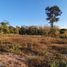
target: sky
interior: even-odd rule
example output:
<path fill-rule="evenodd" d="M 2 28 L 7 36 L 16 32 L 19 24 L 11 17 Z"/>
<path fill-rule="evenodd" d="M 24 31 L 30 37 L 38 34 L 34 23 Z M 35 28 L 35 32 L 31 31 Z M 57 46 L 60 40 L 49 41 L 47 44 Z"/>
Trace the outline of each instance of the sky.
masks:
<path fill-rule="evenodd" d="M 61 8 L 62 14 L 63 15 L 59 16 L 60 20 L 56 23 L 55 24 L 55 25 L 60 27 L 61 28 L 67 28 L 67 0 L 0 0 L 0 22 L 6 20 L 8 21 L 10 25 L 17 26 L 15 25 L 22 26 L 24 25 L 29 26 L 35 25 L 38 26 L 49 26 L 50 25 L 46 19 L 47 15 L 46 17 L 45 10 L 45 8 L 48 6 L 52 6 L 56 5 L 59 6 L 60 10 Z"/>

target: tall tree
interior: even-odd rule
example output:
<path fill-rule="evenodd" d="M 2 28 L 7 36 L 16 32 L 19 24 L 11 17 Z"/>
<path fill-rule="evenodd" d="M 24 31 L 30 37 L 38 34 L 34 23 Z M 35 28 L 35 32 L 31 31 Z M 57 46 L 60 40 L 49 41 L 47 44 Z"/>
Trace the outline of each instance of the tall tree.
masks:
<path fill-rule="evenodd" d="M 47 16 L 46 20 L 47 19 L 48 20 L 51 26 L 52 29 L 54 25 L 54 22 L 57 22 L 59 20 L 58 15 L 59 17 L 62 13 L 59 7 L 55 5 L 56 6 L 48 7 L 50 6 L 46 7 L 45 11 Z"/>

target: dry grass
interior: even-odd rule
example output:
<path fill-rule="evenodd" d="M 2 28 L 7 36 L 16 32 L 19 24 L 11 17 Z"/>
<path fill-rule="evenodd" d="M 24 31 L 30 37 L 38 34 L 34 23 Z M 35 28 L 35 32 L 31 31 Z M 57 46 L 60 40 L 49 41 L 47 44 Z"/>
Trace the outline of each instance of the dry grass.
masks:
<path fill-rule="evenodd" d="M 32 35 L 34 36 L 30 35 L 6 35 L 8 34 L 4 35 L 4 34 L 2 35 L 1 33 L 0 38 L 0 65 L 8 67 L 52 67 L 53 64 L 54 65 L 59 65 L 55 67 L 61 67 L 60 66 L 61 63 L 64 65 L 67 65 L 66 62 L 67 64 L 67 39 L 55 38 L 42 36 L 38 36 Z M 61 66 L 63 67 L 65 66 Z M 54 67 L 56 66 L 53 66 Z"/>

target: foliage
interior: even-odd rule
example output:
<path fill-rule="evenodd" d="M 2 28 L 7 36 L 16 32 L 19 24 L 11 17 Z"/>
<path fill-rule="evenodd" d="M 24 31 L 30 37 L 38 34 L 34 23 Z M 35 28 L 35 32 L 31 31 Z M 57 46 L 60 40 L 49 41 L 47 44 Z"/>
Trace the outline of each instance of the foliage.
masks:
<path fill-rule="evenodd" d="M 67 29 L 60 29 L 59 27 L 55 26 L 54 26 L 51 31 L 51 28 L 48 26 L 20 26 L 22 27 L 18 26 L 14 27 L 15 26 L 8 25 L 10 24 L 6 22 L 4 21 L 0 23 L 0 34 L 14 34 L 27 35 L 40 35 L 51 36 L 56 37 L 67 38 Z"/>
<path fill-rule="evenodd" d="M 52 29 L 53 27 L 53 23 L 58 21 L 60 19 L 56 16 L 60 16 L 62 12 L 61 11 L 59 7 L 55 5 L 56 6 L 48 7 L 50 6 L 46 7 L 46 9 L 45 10 L 48 17 L 47 20 L 49 20 L 49 24 L 50 22 Z"/>

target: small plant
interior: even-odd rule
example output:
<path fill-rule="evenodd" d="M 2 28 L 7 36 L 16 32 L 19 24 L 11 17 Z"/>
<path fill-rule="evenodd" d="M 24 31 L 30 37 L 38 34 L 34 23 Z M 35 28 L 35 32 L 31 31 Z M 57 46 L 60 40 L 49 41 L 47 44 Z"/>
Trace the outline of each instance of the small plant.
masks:
<path fill-rule="evenodd" d="M 9 48 L 10 52 L 14 53 L 18 55 L 22 54 L 21 53 L 20 46 L 21 48 L 21 46 L 17 44 L 13 44 L 9 46 Z"/>
<path fill-rule="evenodd" d="M 39 53 L 39 56 L 44 56 L 48 55 L 48 51 L 44 51 L 46 50 L 42 51 Z"/>
<path fill-rule="evenodd" d="M 58 65 L 55 61 L 49 64 L 50 66 L 51 67 L 58 67 Z"/>

